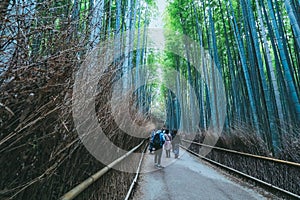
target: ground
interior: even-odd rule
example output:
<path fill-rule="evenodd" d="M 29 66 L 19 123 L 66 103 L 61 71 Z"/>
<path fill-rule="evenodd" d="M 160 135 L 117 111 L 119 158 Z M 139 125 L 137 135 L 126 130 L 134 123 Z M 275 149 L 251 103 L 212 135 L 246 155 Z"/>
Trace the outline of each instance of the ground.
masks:
<path fill-rule="evenodd" d="M 165 158 L 165 152 L 163 152 L 162 163 L 163 169 L 156 169 L 154 165 L 154 155 L 148 153 L 145 157 L 143 162 L 142 173 L 140 176 L 138 185 L 132 199 L 137 200 L 196 200 L 200 199 L 223 200 L 231 199 L 235 200 L 274 199 L 274 196 L 265 191 L 251 186 L 236 179 L 214 167 L 186 152 L 181 149 L 181 153 L 179 159 L 175 159 L 173 153 L 171 158 Z"/>

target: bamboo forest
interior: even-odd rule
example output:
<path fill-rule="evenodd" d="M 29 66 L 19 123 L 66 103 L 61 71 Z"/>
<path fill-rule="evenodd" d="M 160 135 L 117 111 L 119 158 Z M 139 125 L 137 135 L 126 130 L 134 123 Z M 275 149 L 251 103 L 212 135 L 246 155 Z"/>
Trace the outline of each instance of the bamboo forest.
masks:
<path fill-rule="evenodd" d="M 300 195 L 300 20 L 300 0 L 107 0 L 1 0 L 0 7 L 0 199 L 58 199 L 70 190 L 91 176 L 94 183 L 78 195 L 75 199 L 124 199 L 136 172 L 141 154 L 147 147 L 151 131 L 163 128 L 181 135 L 181 152 L 186 149 L 233 168 L 296 195 Z M 237 156 L 219 152 L 222 148 L 276 160 L 286 164 L 282 167 L 252 158 L 248 161 Z M 106 166 L 108 171 L 98 180 L 92 175 Z M 109 164 L 125 155 L 129 157 L 114 167 Z M 138 153 L 127 155 L 133 148 Z M 149 199 L 146 197 L 135 197 L 130 199 Z M 204 147 L 200 148 L 195 143 L 203 143 Z M 214 147 L 206 151 L 205 145 Z M 293 163 L 290 168 L 286 163 Z"/>

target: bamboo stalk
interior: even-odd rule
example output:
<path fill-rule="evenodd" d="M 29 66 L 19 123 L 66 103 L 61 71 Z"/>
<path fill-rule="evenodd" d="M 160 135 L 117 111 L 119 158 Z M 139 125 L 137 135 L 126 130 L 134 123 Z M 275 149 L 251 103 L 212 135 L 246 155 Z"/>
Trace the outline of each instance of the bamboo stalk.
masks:
<path fill-rule="evenodd" d="M 146 150 L 148 146 L 147 145 L 143 152 L 141 156 L 141 157 L 138 168 L 137 167 L 136 175 L 130 187 L 126 196 L 124 200 L 128 200 L 129 199 L 133 189 L 137 181 L 140 171 L 144 155 Z"/>
<path fill-rule="evenodd" d="M 63 195 L 60 199 L 61 200 L 69 200 L 73 199 L 77 196 L 83 191 L 96 181 L 101 177 L 113 167 L 117 164 L 119 163 L 127 157 L 141 146 L 146 140 L 143 140 L 141 143 L 125 154 L 108 165 L 85 180 L 81 183 L 72 189 L 68 192 Z"/>

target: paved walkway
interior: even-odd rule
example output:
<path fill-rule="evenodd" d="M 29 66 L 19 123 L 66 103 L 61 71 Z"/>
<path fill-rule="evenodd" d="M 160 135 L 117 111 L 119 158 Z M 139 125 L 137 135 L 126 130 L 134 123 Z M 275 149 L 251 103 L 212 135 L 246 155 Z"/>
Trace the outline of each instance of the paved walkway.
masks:
<path fill-rule="evenodd" d="M 202 200 L 200 199 L 209 200 L 225 200 L 229 199 L 238 200 L 268 199 L 260 194 L 255 190 L 243 186 L 234 181 L 230 180 L 227 176 L 195 157 L 187 153 L 181 149 L 181 153 L 179 159 L 175 159 L 173 154 L 171 152 L 171 158 L 165 158 L 165 152 L 163 152 L 162 163 L 163 169 L 156 169 L 154 165 L 154 155 L 147 153 L 142 167 L 144 172 L 140 176 L 138 186 L 133 198 L 135 200 Z"/>

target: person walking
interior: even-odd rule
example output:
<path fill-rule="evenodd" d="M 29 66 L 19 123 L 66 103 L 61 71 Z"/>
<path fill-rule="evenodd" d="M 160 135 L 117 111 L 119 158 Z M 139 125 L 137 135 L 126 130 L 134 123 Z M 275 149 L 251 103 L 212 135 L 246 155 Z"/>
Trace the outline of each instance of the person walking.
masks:
<path fill-rule="evenodd" d="M 171 157 L 170 154 L 172 147 L 172 142 L 171 144 L 172 138 L 172 137 L 169 131 L 170 130 L 165 130 L 164 136 L 165 138 L 164 148 L 166 152 L 166 158 L 170 158 Z"/>
<path fill-rule="evenodd" d="M 174 136 L 172 140 L 172 144 L 174 147 L 173 153 L 175 154 L 175 158 L 178 158 L 179 156 L 179 147 L 181 143 L 181 139 L 179 134 L 178 134 L 177 130 L 174 130 Z"/>
<path fill-rule="evenodd" d="M 157 130 L 153 138 L 153 146 L 155 150 L 155 159 L 154 157 L 155 166 L 159 168 L 162 168 L 161 164 L 162 148 L 165 142 L 164 134 L 163 134 L 162 130 Z"/>

